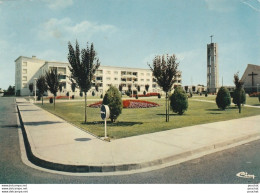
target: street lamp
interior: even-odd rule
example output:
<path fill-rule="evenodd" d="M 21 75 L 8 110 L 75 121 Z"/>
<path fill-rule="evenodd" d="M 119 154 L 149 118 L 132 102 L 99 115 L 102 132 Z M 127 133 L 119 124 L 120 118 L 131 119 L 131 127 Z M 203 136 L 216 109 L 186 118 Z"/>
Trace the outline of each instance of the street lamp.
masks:
<path fill-rule="evenodd" d="M 36 84 L 37 78 L 34 78 L 35 82 L 35 104 L 36 102 Z"/>

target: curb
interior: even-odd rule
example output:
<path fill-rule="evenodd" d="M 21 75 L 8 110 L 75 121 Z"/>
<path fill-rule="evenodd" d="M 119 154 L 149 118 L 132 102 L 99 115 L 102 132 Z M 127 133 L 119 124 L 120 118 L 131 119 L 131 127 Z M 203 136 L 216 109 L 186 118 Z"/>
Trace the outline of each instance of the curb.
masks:
<path fill-rule="evenodd" d="M 22 134 L 24 139 L 24 143 L 27 157 L 29 161 L 36 165 L 47 169 L 65 172 L 80 173 L 107 173 L 116 172 L 131 171 L 135 171 L 149 168 L 150 167 L 154 167 L 182 160 L 186 161 L 195 156 L 199 154 L 203 154 L 200 157 L 207 154 L 223 150 L 226 146 L 228 149 L 228 147 L 238 143 L 241 144 L 244 140 L 246 144 L 246 142 L 256 140 L 260 138 L 260 134 L 258 133 L 251 134 L 242 137 L 231 139 L 227 141 L 221 142 L 211 145 L 199 148 L 191 151 L 187 151 L 179 154 L 158 159 L 150 161 L 139 163 L 126 164 L 116 165 L 98 166 L 92 165 L 68 165 L 56 163 L 39 158 L 33 153 L 32 148 L 27 135 L 18 105 L 17 104 L 18 115 L 21 127 Z"/>

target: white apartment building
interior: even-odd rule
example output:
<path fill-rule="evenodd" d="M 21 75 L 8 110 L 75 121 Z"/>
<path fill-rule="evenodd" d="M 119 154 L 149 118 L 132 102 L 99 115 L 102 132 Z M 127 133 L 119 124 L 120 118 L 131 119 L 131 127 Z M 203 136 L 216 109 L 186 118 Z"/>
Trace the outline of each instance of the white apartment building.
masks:
<path fill-rule="evenodd" d="M 93 91 L 99 95 L 104 94 L 107 89 L 112 85 L 118 88 L 121 84 L 123 92 L 127 91 L 130 85 L 134 93 L 142 94 L 145 89 L 145 85 L 149 85 L 149 89 L 148 92 L 162 92 L 161 88 L 157 85 L 150 69 L 130 68 L 126 67 L 104 66 L 100 66 L 96 72 L 92 87 L 89 91 L 87 95 L 91 95 Z M 39 59 L 34 56 L 31 57 L 33 58 L 21 56 L 15 60 L 16 69 L 15 74 L 15 89 L 16 95 L 26 96 L 30 94 L 29 85 L 31 83 L 35 84 L 35 79 L 42 75 L 45 75 L 47 71 L 52 68 L 56 68 L 60 78 L 60 82 L 63 84 L 63 88 L 62 93 L 58 92 L 57 95 L 64 95 L 68 92 L 72 95 L 78 96 L 80 91 L 77 88 L 75 93 L 72 93 L 71 86 L 71 82 L 69 79 L 70 76 L 69 63 L 57 62 L 52 62 Z M 176 82 L 174 86 L 181 85 L 181 72 L 179 72 L 176 78 Z M 98 93 L 95 89 L 95 85 L 98 85 Z M 51 93 L 45 93 L 51 96 Z"/>

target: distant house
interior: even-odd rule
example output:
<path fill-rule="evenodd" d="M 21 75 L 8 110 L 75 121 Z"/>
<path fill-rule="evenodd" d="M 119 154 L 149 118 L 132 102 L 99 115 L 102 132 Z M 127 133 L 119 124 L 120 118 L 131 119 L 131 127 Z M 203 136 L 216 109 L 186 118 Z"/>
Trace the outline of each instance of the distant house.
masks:
<path fill-rule="evenodd" d="M 260 65 L 248 64 L 247 68 L 246 68 L 244 73 L 241 79 L 241 80 L 244 84 L 244 88 L 246 92 L 247 93 L 258 92 L 256 91 L 260 92 Z"/>

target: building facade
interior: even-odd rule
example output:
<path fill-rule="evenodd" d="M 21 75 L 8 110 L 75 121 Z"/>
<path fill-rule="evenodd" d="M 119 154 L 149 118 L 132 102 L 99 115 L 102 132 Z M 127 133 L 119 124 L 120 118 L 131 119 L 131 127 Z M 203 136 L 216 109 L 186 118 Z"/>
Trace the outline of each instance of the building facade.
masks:
<path fill-rule="evenodd" d="M 246 93 L 259 92 L 260 92 L 260 65 L 248 64 L 242 77 L 241 80 L 243 82 L 243 86 Z"/>
<path fill-rule="evenodd" d="M 218 64 L 218 47 L 216 43 L 209 43 L 211 44 L 207 44 L 207 89 L 209 93 L 217 93 L 219 85 L 219 81 Z"/>
<path fill-rule="evenodd" d="M 112 85 L 118 89 L 121 84 L 123 93 L 127 91 L 130 87 L 134 94 L 139 94 L 145 92 L 145 85 L 149 85 L 149 89 L 148 92 L 163 92 L 157 84 L 154 78 L 150 69 L 130 68 L 126 67 L 104 66 L 100 66 L 96 72 L 92 83 L 92 87 L 87 94 L 90 95 L 94 92 L 98 95 L 104 94 L 108 88 Z M 35 79 L 42 75 L 44 76 L 51 68 L 56 68 L 59 75 L 60 82 L 63 86 L 62 92 L 58 92 L 57 95 L 65 95 L 68 93 L 71 95 L 75 94 L 77 97 L 79 94 L 79 89 L 76 89 L 75 93 L 72 93 L 71 86 L 70 76 L 69 63 L 59 62 L 53 62 L 37 59 L 34 55 L 32 58 L 21 56 L 15 60 L 16 69 L 15 76 L 15 87 L 16 95 L 26 96 L 31 94 L 29 88 L 29 84 L 31 83 L 35 84 Z M 176 82 L 174 86 L 181 85 L 182 78 L 181 77 L 181 72 L 178 72 L 178 75 L 176 77 Z M 96 91 L 95 85 L 98 85 L 98 91 Z M 52 95 L 47 92 L 46 95 Z"/>

